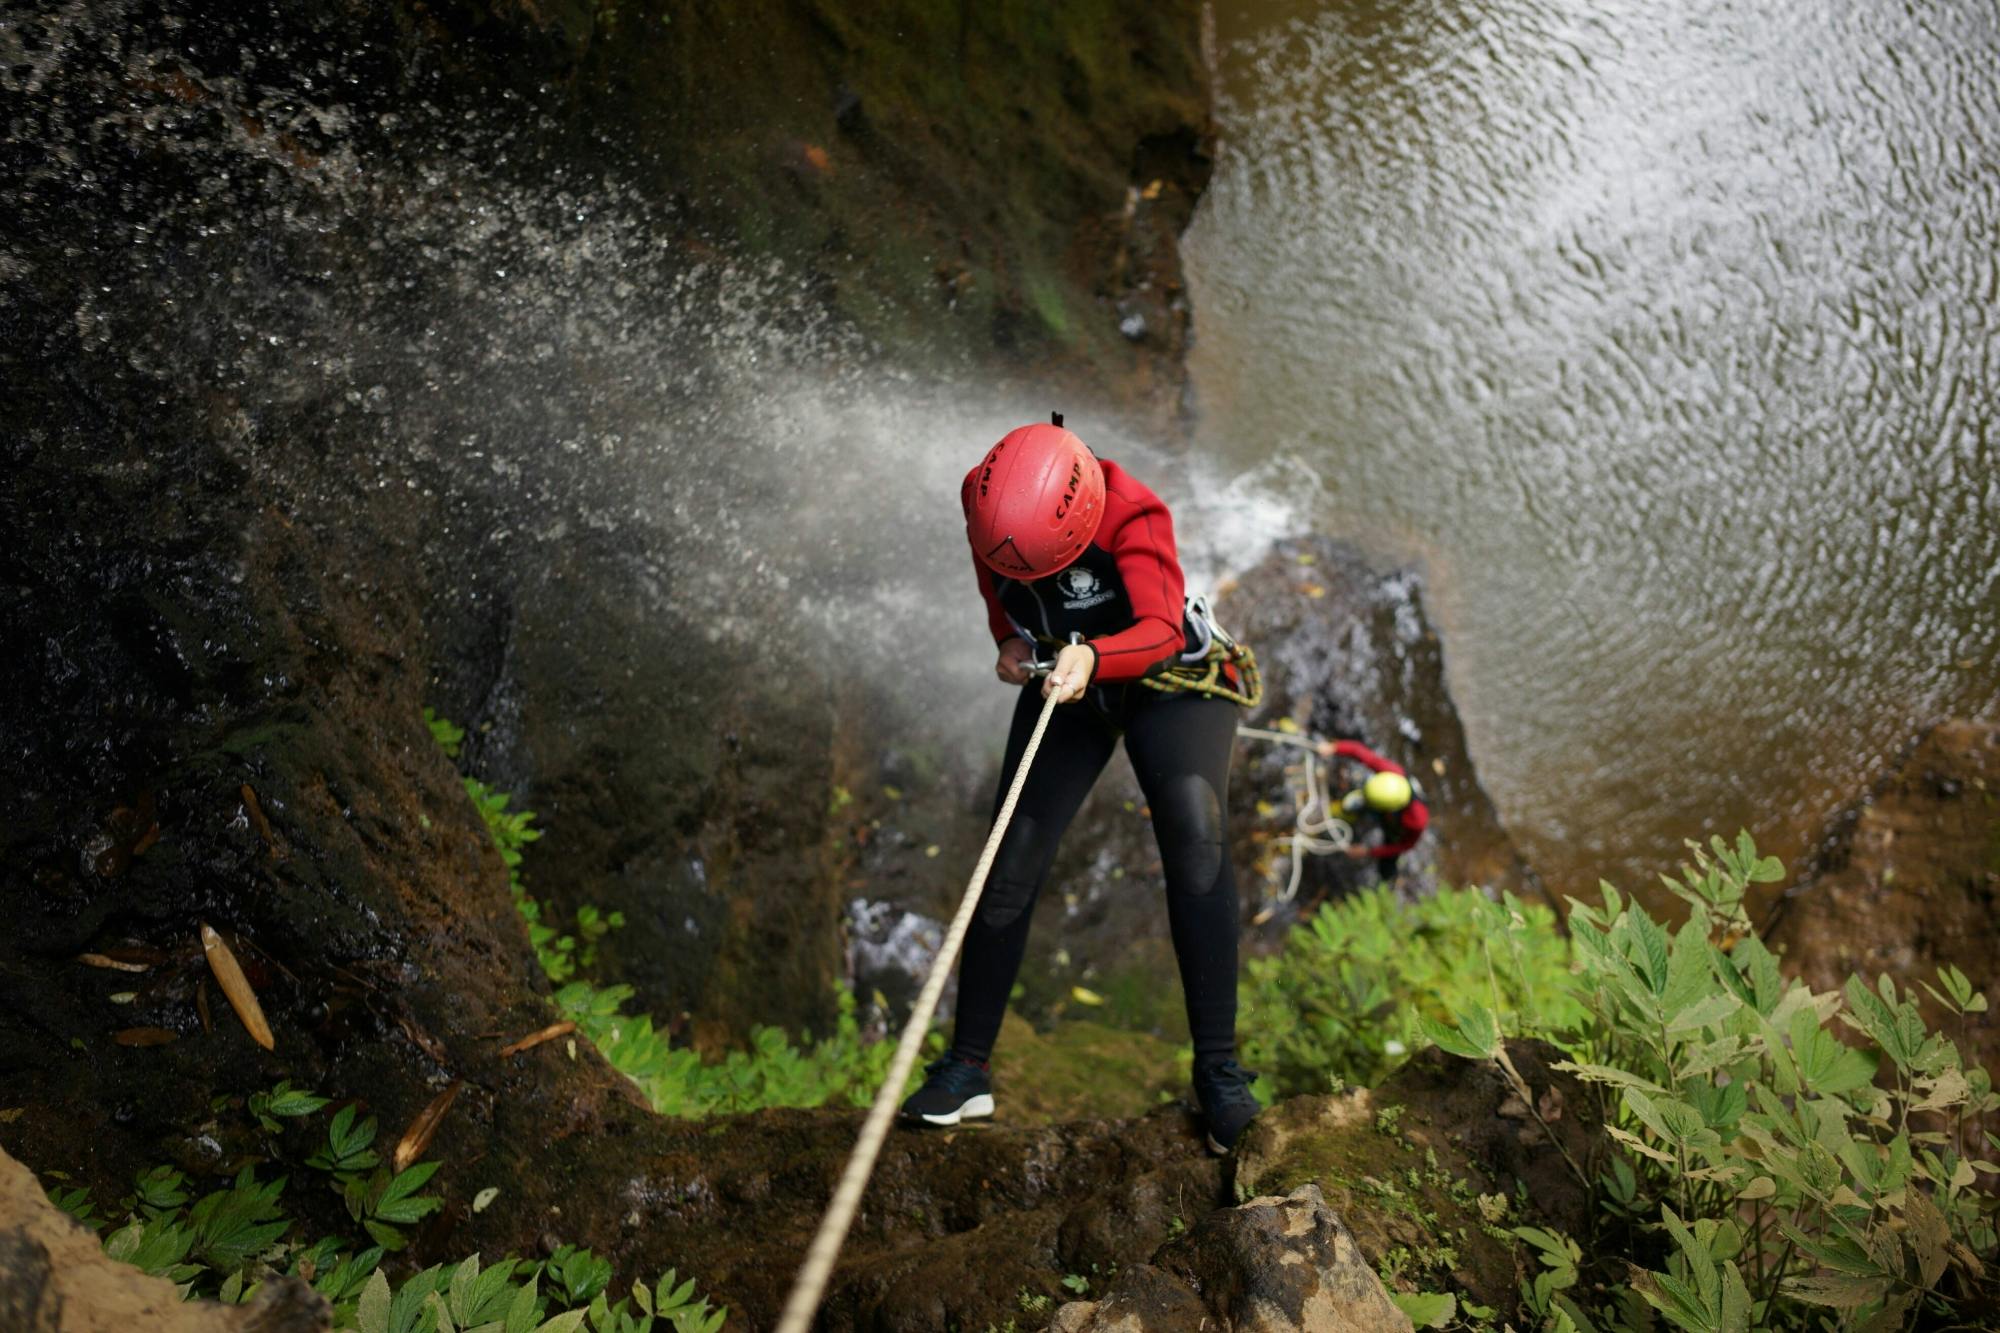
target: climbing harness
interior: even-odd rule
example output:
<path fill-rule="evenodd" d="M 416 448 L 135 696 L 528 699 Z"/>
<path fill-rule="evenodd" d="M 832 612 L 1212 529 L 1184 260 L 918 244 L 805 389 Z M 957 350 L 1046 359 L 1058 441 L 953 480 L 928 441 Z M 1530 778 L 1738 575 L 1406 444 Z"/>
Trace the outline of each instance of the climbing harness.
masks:
<path fill-rule="evenodd" d="M 1288 904 L 1294 900 L 1300 887 L 1305 856 L 1338 854 L 1353 844 L 1354 827 L 1343 817 L 1338 806 L 1329 802 L 1320 769 L 1319 742 L 1306 735 L 1239 725 L 1238 736 L 1296 747 L 1305 751 L 1304 770 L 1306 793 L 1297 810 L 1293 835 L 1277 840 L 1289 848 L 1291 863 L 1289 882 L 1277 901 Z"/>
<path fill-rule="evenodd" d="M 1220 698 L 1254 710 L 1262 699 L 1261 677 L 1253 649 L 1235 640 L 1215 621 L 1206 594 L 1186 599 L 1184 615 L 1198 646 L 1182 653 L 1173 665 L 1138 680 L 1138 684 L 1163 693 L 1196 693 Z M 1039 659 L 1025 664 L 1031 675 L 1044 675 L 1054 666 L 1052 661 Z M 1053 640 L 1021 632 L 1039 647 L 1052 646 Z"/>
<path fill-rule="evenodd" d="M 1253 649 L 1236 641 L 1215 621 L 1206 594 L 1187 599 L 1185 614 L 1189 626 L 1195 631 L 1200 647 L 1183 654 L 1177 663 L 1158 674 L 1142 678 L 1141 684 L 1158 691 L 1170 693 L 1198 693 L 1228 700 L 1253 710 L 1262 701 L 1261 678 Z"/>
<path fill-rule="evenodd" d="M 782 1312 L 777 1333 L 806 1333 L 889 1129 L 898 1099 L 911 1073 L 952 966 L 961 947 L 1001 841 L 1007 829 L 1060 694 L 1052 693 L 1045 701 L 969 883 L 903 1031 L 884 1082 L 873 1103 Z"/>

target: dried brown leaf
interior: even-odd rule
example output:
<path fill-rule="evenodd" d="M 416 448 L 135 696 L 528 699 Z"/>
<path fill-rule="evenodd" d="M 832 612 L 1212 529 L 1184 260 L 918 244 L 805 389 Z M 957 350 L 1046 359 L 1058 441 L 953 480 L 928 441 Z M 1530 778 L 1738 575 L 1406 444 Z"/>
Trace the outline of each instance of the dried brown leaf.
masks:
<path fill-rule="evenodd" d="M 240 794 L 250 821 L 269 851 L 274 860 L 285 860 L 288 855 L 287 849 L 274 832 L 252 787 L 244 783 L 240 788 Z"/>
<path fill-rule="evenodd" d="M 101 953 L 83 953 L 76 957 L 76 962 L 91 967 L 137 973 L 142 973 L 150 969 L 146 964 L 125 961 Z"/>
<path fill-rule="evenodd" d="M 416 1116 L 397 1143 L 393 1156 L 393 1170 L 400 1173 L 419 1158 L 428 1147 L 442 1120 L 459 1093 L 463 1081 L 455 1079 Z"/>
<path fill-rule="evenodd" d="M 211 926 L 203 922 L 200 931 L 207 960 L 220 988 L 253 1040 L 268 1051 L 274 1048 L 274 1037 L 255 994 L 231 948 Z"/>
<path fill-rule="evenodd" d="M 130 1047 L 148 1047 L 165 1045 L 178 1040 L 178 1034 L 170 1030 L 157 1027 L 133 1027 L 113 1033 L 113 1040 L 118 1044 Z"/>
<path fill-rule="evenodd" d="M 575 1031 L 576 1027 L 575 1021 L 565 1020 L 546 1027 L 502 1048 L 499 1054 L 504 1057 L 515 1055 L 551 1040 Z"/>

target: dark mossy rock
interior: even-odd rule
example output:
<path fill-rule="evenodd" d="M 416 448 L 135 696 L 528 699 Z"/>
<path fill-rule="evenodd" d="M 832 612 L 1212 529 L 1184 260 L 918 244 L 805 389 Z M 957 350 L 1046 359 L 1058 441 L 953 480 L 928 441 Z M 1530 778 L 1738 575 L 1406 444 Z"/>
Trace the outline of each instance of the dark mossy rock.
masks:
<path fill-rule="evenodd" d="M 1542 1043 L 1510 1042 L 1512 1062 L 1536 1097 L 1533 1109 L 1522 1101 L 1494 1063 L 1465 1061 L 1432 1047 L 1418 1054 L 1376 1089 L 1289 1099 L 1256 1120 L 1239 1148 L 1234 1186 L 1239 1196 L 1287 1193 L 1303 1184 L 1315 1184 L 1345 1221 L 1370 1264 L 1392 1268 L 1415 1290 L 1460 1290 L 1479 1303 L 1507 1311 L 1516 1305 L 1520 1278 L 1532 1275 L 1533 1261 L 1504 1229 L 1530 1220 L 1572 1235 L 1589 1234 L 1589 1196 L 1575 1172 L 1600 1160 L 1605 1145 L 1590 1089 L 1550 1067 L 1560 1054 Z"/>
<path fill-rule="evenodd" d="M 1064 1294 L 1064 1274 L 1105 1273 L 1146 1259 L 1173 1231 L 1227 1202 L 1224 1166 L 1206 1154 L 1187 1109 L 1171 1105 L 1135 1121 L 1081 1121 L 1035 1129 L 989 1123 L 950 1132 L 896 1131 L 886 1146 L 823 1305 L 820 1328 L 906 1333 L 952 1327 L 980 1328 L 1026 1317 L 1022 1297 L 1045 1309 Z M 680 1148 L 641 1164 L 632 1185 L 633 1222 L 757 1328 L 774 1318 L 851 1146 L 861 1113 L 766 1112 L 680 1131 Z"/>

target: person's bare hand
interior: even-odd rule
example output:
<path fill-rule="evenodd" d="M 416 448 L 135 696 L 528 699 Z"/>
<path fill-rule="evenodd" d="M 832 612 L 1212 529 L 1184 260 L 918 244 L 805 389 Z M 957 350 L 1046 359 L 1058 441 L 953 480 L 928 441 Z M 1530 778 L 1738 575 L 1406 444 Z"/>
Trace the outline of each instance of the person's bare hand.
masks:
<path fill-rule="evenodd" d="M 1072 702 L 1082 697 L 1096 666 L 1096 656 L 1093 650 L 1082 644 L 1069 644 L 1061 649 L 1043 687 L 1044 698 L 1055 696 L 1060 703 Z"/>
<path fill-rule="evenodd" d="M 1350 844 L 1342 850 L 1348 858 L 1357 860 L 1365 858 L 1369 855 L 1369 848 L 1358 844 Z"/>
<path fill-rule="evenodd" d="M 1012 685 L 1025 685 L 1032 677 L 1026 666 L 1034 660 L 1034 647 L 1025 639 L 1017 636 L 1006 640 L 1000 647 L 995 669 L 998 677 L 1002 682 Z"/>

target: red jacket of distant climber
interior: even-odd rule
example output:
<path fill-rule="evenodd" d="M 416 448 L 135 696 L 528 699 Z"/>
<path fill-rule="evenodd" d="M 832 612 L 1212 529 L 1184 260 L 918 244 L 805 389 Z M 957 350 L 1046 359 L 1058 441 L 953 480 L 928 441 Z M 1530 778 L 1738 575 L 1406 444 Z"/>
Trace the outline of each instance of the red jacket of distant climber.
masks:
<path fill-rule="evenodd" d="M 1380 860 L 1394 857 L 1413 848 L 1428 826 L 1429 812 L 1423 800 L 1414 798 L 1403 810 L 1393 815 L 1382 815 L 1387 831 L 1384 844 L 1368 849 L 1369 855 Z M 1377 772 L 1387 772 L 1408 776 L 1405 769 L 1376 753 L 1358 741 L 1340 740 L 1333 745 L 1334 756 L 1354 760 Z"/>

